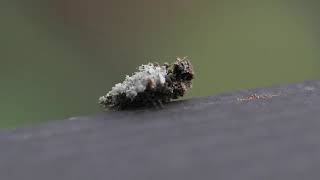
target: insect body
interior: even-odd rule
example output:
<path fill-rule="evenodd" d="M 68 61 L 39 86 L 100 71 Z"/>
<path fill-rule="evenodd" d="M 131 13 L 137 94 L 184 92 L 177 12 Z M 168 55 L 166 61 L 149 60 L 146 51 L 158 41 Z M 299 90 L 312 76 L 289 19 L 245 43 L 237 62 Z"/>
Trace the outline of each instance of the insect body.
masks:
<path fill-rule="evenodd" d="M 126 79 L 121 83 L 116 84 L 107 94 L 99 98 L 99 102 L 104 108 L 111 109 L 124 109 L 132 107 L 136 107 L 153 105 L 157 104 L 162 105 L 163 103 L 167 103 L 171 101 L 171 99 L 176 99 L 184 95 L 188 89 L 192 87 L 192 80 L 194 77 L 194 73 L 193 68 L 190 61 L 186 58 L 177 58 L 173 64 L 169 65 L 166 63 L 163 65 L 159 65 L 156 63 L 150 63 L 146 65 L 142 65 L 138 68 L 138 72 L 136 72 L 131 76 L 126 76 Z"/>

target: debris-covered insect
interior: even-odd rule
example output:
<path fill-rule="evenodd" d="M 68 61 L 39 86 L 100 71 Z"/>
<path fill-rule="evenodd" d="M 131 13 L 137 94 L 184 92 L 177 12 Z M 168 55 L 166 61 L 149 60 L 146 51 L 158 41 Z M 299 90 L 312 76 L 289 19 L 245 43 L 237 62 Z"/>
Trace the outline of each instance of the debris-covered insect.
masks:
<path fill-rule="evenodd" d="M 175 62 L 170 65 L 166 62 L 164 65 L 160 65 L 157 63 L 150 63 L 146 65 L 142 65 L 138 68 L 138 72 L 136 72 L 131 76 L 126 76 L 125 80 L 121 83 L 116 84 L 107 94 L 99 98 L 99 102 L 104 108 L 111 109 L 123 109 L 135 107 L 148 106 L 162 106 L 163 103 L 167 103 L 174 99 L 184 96 L 187 90 L 192 87 L 192 80 L 194 77 L 194 73 L 192 65 L 188 58 L 184 57 L 185 58 L 177 58 Z"/>

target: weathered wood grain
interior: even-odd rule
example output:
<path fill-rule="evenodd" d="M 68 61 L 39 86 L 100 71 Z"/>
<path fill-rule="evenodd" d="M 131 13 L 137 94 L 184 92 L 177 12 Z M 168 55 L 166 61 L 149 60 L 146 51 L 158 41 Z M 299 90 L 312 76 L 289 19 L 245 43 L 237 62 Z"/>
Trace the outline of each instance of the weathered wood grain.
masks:
<path fill-rule="evenodd" d="M 269 180 L 320 179 L 320 81 L 309 81 L 303 83 L 263 89 L 247 90 L 210 97 L 192 99 L 173 103 L 162 109 L 147 109 L 117 112 L 107 112 L 89 117 L 75 117 L 62 121 L 11 130 L 0 130 L 0 179 L 7 180 L 89 180 L 123 180 L 127 179 L 136 180 L 164 179 L 185 180 L 193 179 L 230 180 L 264 179 Z M 275 94 L 280 95 L 269 99 L 260 99 L 252 101 L 240 101 L 236 99 L 248 96 L 254 93 L 260 94 Z"/>

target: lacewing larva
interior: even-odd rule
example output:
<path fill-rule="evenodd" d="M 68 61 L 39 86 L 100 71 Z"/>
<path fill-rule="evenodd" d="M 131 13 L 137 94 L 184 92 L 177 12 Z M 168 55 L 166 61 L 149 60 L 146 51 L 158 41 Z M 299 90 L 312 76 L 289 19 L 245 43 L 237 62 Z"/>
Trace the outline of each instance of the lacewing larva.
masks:
<path fill-rule="evenodd" d="M 109 109 L 124 109 L 133 107 L 150 106 L 155 106 L 164 104 L 169 102 L 173 99 L 177 99 L 180 97 L 184 96 L 188 89 L 192 87 L 192 81 L 194 77 L 194 73 L 192 65 L 190 61 L 187 57 L 182 58 L 176 58 L 176 61 L 170 65 L 167 63 L 160 65 L 157 63 L 150 63 L 146 65 L 142 65 L 138 67 L 138 71 L 131 76 L 126 76 L 125 80 L 121 83 L 116 84 L 107 94 L 99 98 L 99 102 L 104 108 Z"/>

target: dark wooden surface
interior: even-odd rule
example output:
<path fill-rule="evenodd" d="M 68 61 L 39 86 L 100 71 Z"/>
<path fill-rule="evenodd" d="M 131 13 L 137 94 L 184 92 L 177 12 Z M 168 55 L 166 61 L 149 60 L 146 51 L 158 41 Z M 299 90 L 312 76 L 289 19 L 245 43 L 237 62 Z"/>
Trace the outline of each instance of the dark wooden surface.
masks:
<path fill-rule="evenodd" d="M 320 81 L 309 81 L 304 83 L 264 89 L 247 90 L 210 97 L 194 99 L 173 103 L 160 110 L 151 109 L 117 112 L 107 112 L 89 117 L 77 117 L 45 124 L 11 130 L 0 130 L 0 180 L 7 180 L 127 180 L 162 180 L 166 179 L 183 180 L 203 179 L 214 180 L 247 180 L 251 179 L 282 180 L 320 179 Z M 252 101 L 238 101 L 237 98 L 248 96 L 253 93 L 262 94 L 278 94 L 279 96 L 271 98 Z"/>

